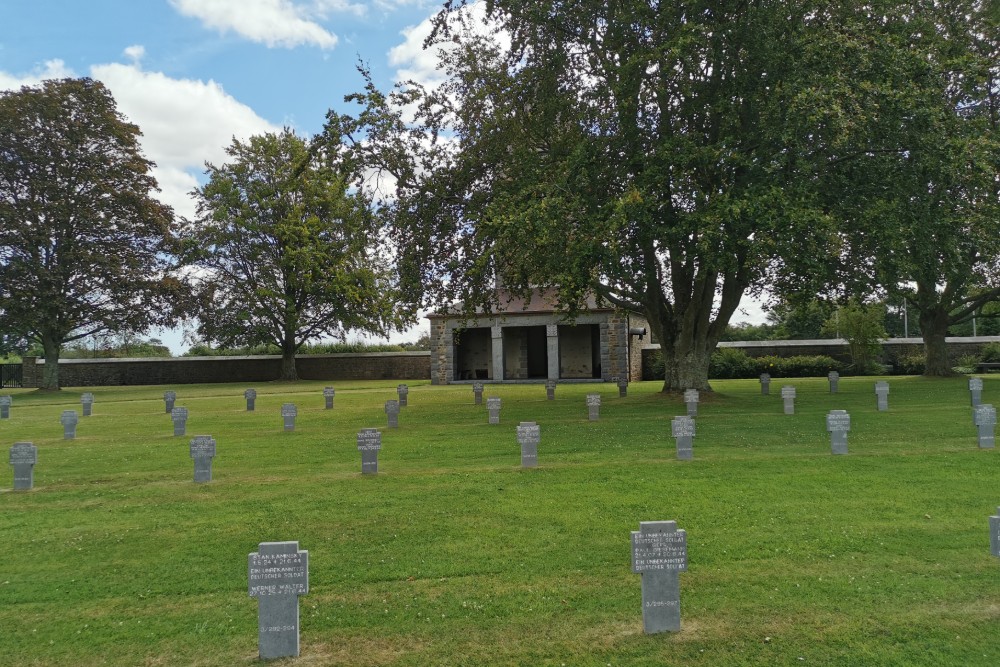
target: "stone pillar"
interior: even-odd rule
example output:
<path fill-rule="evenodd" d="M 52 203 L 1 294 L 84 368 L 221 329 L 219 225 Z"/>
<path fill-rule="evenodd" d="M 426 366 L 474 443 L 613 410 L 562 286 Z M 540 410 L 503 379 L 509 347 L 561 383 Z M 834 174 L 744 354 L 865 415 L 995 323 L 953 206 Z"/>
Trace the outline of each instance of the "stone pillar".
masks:
<path fill-rule="evenodd" d="M 546 328 L 547 354 L 547 378 L 551 380 L 558 380 L 560 375 L 558 326 L 554 324 L 548 324 Z"/>
<path fill-rule="evenodd" d="M 504 367 L 503 331 L 501 326 L 496 325 L 491 327 L 492 376 L 494 380 L 499 381 L 503 380 L 505 376 Z"/>
<path fill-rule="evenodd" d="M 22 358 L 22 388 L 36 388 L 40 386 L 40 376 L 38 368 L 38 358 L 33 356 L 26 356 Z"/>

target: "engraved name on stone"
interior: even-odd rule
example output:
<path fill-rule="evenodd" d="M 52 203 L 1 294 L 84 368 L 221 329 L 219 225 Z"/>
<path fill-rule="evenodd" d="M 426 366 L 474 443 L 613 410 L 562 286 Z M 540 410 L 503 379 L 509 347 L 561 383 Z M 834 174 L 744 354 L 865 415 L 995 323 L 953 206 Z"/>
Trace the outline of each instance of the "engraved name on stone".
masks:
<path fill-rule="evenodd" d="M 262 660 L 298 656 L 300 652 L 300 630 L 298 596 L 309 593 L 308 562 L 308 551 L 298 549 L 298 542 L 260 542 L 257 552 L 248 554 L 248 596 L 258 598 L 258 636 L 259 656 Z"/>
<path fill-rule="evenodd" d="M 977 428 L 978 444 L 979 448 L 986 449 L 991 449 L 995 447 L 995 429 L 997 420 L 996 409 L 992 404 L 980 404 L 974 408 L 974 421 Z"/>
<path fill-rule="evenodd" d="M 201 435 L 193 437 L 189 444 L 189 450 L 190 456 L 194 461 L 194 483 L 206 483 L 212 481 L 212 463 L 216 453 L 216 442 L 211 436 L 205 435 Z"/>
<path fill-rule="evenodd" d="M 60 421 L 64 428 L 64 439 L 70 440 L 75 438 L 76 432 L 76 428 L 78 421 L 78 416 L 75 410 L 67 410 L 62 412 L 60 419 Z"/>
<path fill-rule="evenodd" d="M 185 407 L 176 407 L 171 410 L 171 417 L 174 427 L 174 436 L 184 436 L 186 432 L 186 422 L 188 418 L 188 409 Z"/>
<path fill-rule="evenodd" d="M 398 400 L 389 400 L 385 402 L 384 411 L 387 416 L 387 423 L 389 428 L 398 428 L 398 418 L 400 410 L 400 405 Z"/>
<path fill-rule="evenodd" d="M 294 431 L 295 425 L 295 419 L 297 415 L 297 408 L 295 404 L 291 403 L 286 403 L 282 405 L 281 411 L 281 415 L 283 419 L 283 427 L 285 431 Z"/>
<path fill-rule="evenodd" d="M 500 424 L 501 399 L 498 397 L 487 397 L 487 406 L 489 417 L 489 424 Z"/>
<path fill-rule="evenodd" d="M 642 575 L 642 603 L 644 632 L 648 634 L 680 630 L 680 588 L 679 573 L 688 569 L 686 534 L 685 530 L 677 530 L 675 521 L 640 522 L 640 531 L 632 531 L 632 571 Z"/>
<path fill-rule="evenodd" d="M 381 448 L 381 434 L 376 428 L 367 428 L 358 432 L 357 437 L 357 449 L 361 452 L 362 458 L 362 474 L 377 474 L 378 470 L 378 453 Z"/>
<path fill-rule="evenodd" d="M 17 442 L 9 449 L 9 462 L 14 468 L 14 490 L 29 490 L 33 488 L 33 469 L 37 461 L 37 447 L 30 442 Z"/>
<path fill-rule="evenodd" d="M 826 419 L 827 429 L 831 436 L 831 454 L 840 455 L 848 453 L 848 447 L 847 434 L 850 430 L 850 416 L 845 410 L 834 410 L 829 412 Z"/>
<path fill-rule="evenodd" d="M 334 405 L 335 393 L 335 387 L 327 387 L 323 388 L 323 394 L 325 401 L 325 410 L 333 409 Z"/>
<path fill-rule="evenodd" d="M 693 418 L 686 416 L 677 416 L 671 422 L 671 434 L 676 440 L 676 455 L 679 460 L 689 460 L 693 459 L 693 439 L 696 430 L 695 421 Z"/>
<path fill-rule="evenodd" d="M 540 441 L 540 427 L 534 422 L 521 422 L 517 428 L 517 436 L 521 449 L 521 459 L 522 467 L 537 467 L 537 447 Z"/>

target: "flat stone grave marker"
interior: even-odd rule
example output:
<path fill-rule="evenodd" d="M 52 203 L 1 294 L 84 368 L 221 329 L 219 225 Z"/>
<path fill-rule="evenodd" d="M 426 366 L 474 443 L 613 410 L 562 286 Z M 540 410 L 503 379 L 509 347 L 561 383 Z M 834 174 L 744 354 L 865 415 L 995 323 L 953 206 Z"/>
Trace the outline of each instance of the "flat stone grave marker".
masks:
<path fill-rule="evenodd" d="M 257 393 L 255 389 L 250 388 L 250 389 L 245 390 L 244 395 L 246 402 L 246 411 L 255 411 L 255 400 L 257 396 Z"/>
<path fill-rule="evenodd" d="M 259 657 L 264 660 L 286 657 L 297 657 L 300 652 L 300 630 L 298 596 L 309 593 L 308 564 L 308 551 L 299 551 L 297 541 L 282 542 L 261 542 L 257 552 L 248 554 L 248 596 L 258 598 L 258 635 Z"/>
<path fill-rule="evenodd" d="M 796 388 L 790 385 L 786 385 L 781 388 L 781 395 L 783 402 L 784 414 L 789 415 L 793 415 L 795 410 L 794 405 L 796 394 Z"/>
<path fill-rule="evenodd" d="M 553 380 L 549 380 L 545 383 L 547 398 L 547 400 L 554 400 L 555 396 L 555 392 L 557 383 Z"/>
<path fill-rule="evenodd" d="M 377 474 L 378 470 L 378 453 L 381 448 L 381 433 L 375 428 L 366 428 L 358 432 L 357 437 L 357 448 L 361 452 L 362 460 L 361 470 L 362 474 Z"/>
<path fill-rule="evenodd" d="M 184 436 L 186 433 L 186 422 L 188 418 L 188 409 L 185 407 L 176 407 L 171 410 L 171 416 L 174 428 L 174 436 Z"/>
<path fill-rule="evenodd" d="M 677 458 L 680 460 L 689 460 L 693 459 L 693 437 L 695 437 L 696 427 L 694 419 L 688 416 L 677 416 L 671 422 L 671 431 L 672 435 L 676 440 L 676 446 Z"/>
<path fill-rule="evenodd" d="M 165 414 L 171 414 L 175 404 L 176 398 L 176 391 L 169 390 L 165 391 L 163 396 L 165 403 Z"/>
<path fill-rule="evenodd" d="M 325 400 L 325 409 L 329 410 L 334 408 L 335 391 L 334 387 L 324 387 L 323 391 L 323 395 Z"/>
<path fill-rule="evenodd" d="M 619 397 L 623 398 L 627 397 L 628 383 L 627 377 L 613 377 L 612 381 L 616 383 L 619 391 Z"/>
<path fill-rule="evenodd" d="M 698 405 L 700 398 L 698 390 L 694 389 L 689 389 L 684 391 L 684 403 L 685 401 L 688 416 L 693 417 L 697 415 Z"/>
<path fill-rule="evenodd" d="M 216 442 L 210 435 L 200 435 L 194 437 L 189 444 L 190 457 L 194 460 L 194 483 L 206 483 L 212 481 L 212 466 L 213 460 L 216 454 Z"/>
<path fill-rule="evenodd" d="M 281 411 L 281 415 L 283 419 L 283 427 L 285 431 L 294 431 L 295 427 L 295 419 L 297 415 L 297 408 L 295 404 L 291 403 L 286 403 L 282 405 Z"/>
<path fill-rule="evenodd" d="M 487 407 L 489 415 L 489 424 L 499 424 L 500 422 L 501 399 L 498 397 L 489 397 L 487 400 Z"/>
<path fill-rule="evenodd" d="M 521 465 L 526 468 L 533 467 L 537 467 L 537 448 L 540 441 L 540 427 L 534 422 L 521 422 L 517 428 L 517 436 L 521 449 Z"/>
<path fill-rule="evenodd" d="M 846 410 L 833 410 L 828 413 L 826 420 L 827 431 L 830 433 L 831 441 L 831 452 L 835 455 L 848 454 L 848 433 L 850 430 L 850 417 Z"/>
<path fill-rule="evenodd" d="M 385 402 L 384 411 L 387 416 L 387 423 L 389 428 L 398 428 L 398 418 L 400 410 L 400 406 L 398 400 L 389 400 Z"/>
<path fill-rule="evenodd" d="M 91 416 L 92 412 L 92 406 L 94 402 L 94 397 L 93 393 L 86 392 L 81 395 L 82 412 L 82 416 Z"/>
<path fill-rule="evenodd" d="M 586 404 L 588 408 L 588 417 L 590 421 L 598 421 L 600 417 L 601 394 L 588 394 L 586 397 Z"/>
<path fill-rule="evenodd" d="M 75 410 L 67 410 L 62 412 L 60 419 L 64 429 L 64 440 L 70 440 L 75 439 L 76 433 L 76 428 L 78 421 L 78 416 Z"/>
<path fill-rule="evenodd" d="M 8 395 L 2 395 L 0 398 L 0 419 L 9 419 L 10 415 L 10 408 L 12 404 L 12 396 Z"/>
<path fill-rule="evenodd" d="M 1000 557 L 1000 508 L 998 508 L 997 515 L 989 517 L 990 537 L 990 550 L 992 555 Z"/>
<path fill-rule="evenodd" d="M 877 399 L 877 411 L 888 411 L 889 382 L 883 381 L 877 381 L 875 384 L 875 392 Z"/>
<path fill-rule="evenodd" d="M 769 395 L 769 387 L 771 378 L 769 374 L 765 373 L 762 373 L 759 380 L 761 388 L 761 395 Z"/>
<path fill-rule="evenodd" d="M 484 388 L 484 383 L 480 382 L 473 382 L 473 388 L 475 405 L 480 405 L 482 404 Z"/>
<path fill-rule="evenodd" d="M 972 408 L 980 405 L 983 388 L 983 380 L 980 378 L 970 378 L 968 383 Z"/>
<path fill-rule="evenodd" d="M 642 575 L 642 604 L 644 632 L 650 634 L 665 632 L 678 632 L 680 628 L 680 587 L 679 572 L 687 570 L 686 531 L 677 529 L 675 521 L 640 522 L 640 530 L 631 532 L 632 552 L 632 571 Z"/>
<path fill-rule="evenodd" d="M 995 447 L 995 430 L 997 419 L 996 408 L 991 404 L 981 404 L 974 409 L 975 419 L 975 425 L 977 426 L 978 446 L 983 449 L 991 449 Z"/>
<path fill-rule="evenodd" d="M 397 392 L 399 404 L 400 407 L 407 407 L 408 387 L 406 384 L 399 384 L 397 387 Z"/>
<path fill-rule="evenodd" d="M 37 447 L 30 442 L 17 442 L 9 449 L 9 463 L 14 467 L 14 480 L 13 487 L 14 491 L 23 490 L 31 490 L 33 486 L 33 469 L 37 461 Z"/>
<path fill-rule="evenodd" d="M 838 393 L 838 386 L 840 377 L 839 372 L 835 371 L 830 371 L 828 374 L 829 392 L 833 394 Z"/>

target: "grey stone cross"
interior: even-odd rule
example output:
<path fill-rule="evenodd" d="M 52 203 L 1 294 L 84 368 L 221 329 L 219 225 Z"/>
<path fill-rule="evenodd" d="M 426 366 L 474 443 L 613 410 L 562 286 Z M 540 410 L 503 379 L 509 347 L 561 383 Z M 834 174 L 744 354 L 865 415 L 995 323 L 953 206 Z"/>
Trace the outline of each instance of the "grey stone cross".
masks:
<path fill-rule="evenodd" d="M 676 455 L 679 460 L 689 460 L 693 459 L 693 437 L 695 437 L 696 431 L 695 419 L 687 416 L 677 416 L 671 422 L 671 434 L 676 440 Z"/>
<path fill-rule="evenodd" d="M 684 391 L 684 400 L 686 407 L 688 416 L 693 417 L 697 415 L 698 407 L 700 396 L 697 389 L 688 389 Z"/>
<path fill-rule="evenodd" d="M 397 392 L 399 404 L 400 407 L 407 407 L 408 387 L 406 384 L 399 384 L 397 387 Z"/>
<path fill-rule="evenodd" d="M 60 420 L 64 428 L 64 440 L 70 440 L 75 439 L 76 432 L 76 428 L 78 421 L 78 416 L 75 410 L 67 410 L 62 412 Z"/>
<path fill-rule="evenodd" d="M 176 407 L 171 410 L 171 416 L 174 428 L 174 436 L 184 436 L 186 433 L 186 422 L 188 418 L 188 409 L 185 407 Z"/>
<path fill-rule="evenodd" d="M 517 428 L 517 436 L 521 449 L 521 463 L 522 467 L 537 467 L 537 448 L 540 441 L 540 427 L 534 422 L 521 422 Z"/>
<path fill-rule="evenodd" d="M 400 406 L 398 400 L 389 400 L 385 402 L 384 411 L 387 416 L 387 423 L 389 428 L 398 428 L 398 418 L 400 410 Z"/>
<path fill-rule="evenodd" d="M 212 466 L 213 460 L 216 454 L 216 442 L 210 435 L 200 435 L 194 437 L 189 444 L 190 457 L 194 460 L 194 483 L 204 483 L 212 481 Z"/>
<path fill-rule="evenodd" d="M 983 388 L 983 380 L 980 378 L 970 378 L 968 382 L 972 407 L 976 407 L 981 403 L 981 399 Z"/>
<path fill-rule="evenodd" d="M 769 395 L 769 386 L 771 378 L 769 374 L 765 373 L 760 375 L 761 395 Z"/>
<path fill-rule="evenodd" d="M 362 474 L 377 474 L 378 470 L 378 453 L 381 448 L 381 433 L 375 428 L 367 428 L 358 432 L 357 437 L 357 448 L 361 452 L 362 460 Z"/>
<path fill-rule="evenodd" d="M 833 394 L 838 393 L 838 385 L 840 377 L 839 372 L 835 371 L 830 371 L 828 374 L 829 392 Z"/>
<path fill-rule="evenodd" d="M 92 412 L 92 406 L 94 402 L 94 397 L 93 393 L 88 392 L 81 395 L 82 412 L 82 416 L 91 416 Z"/>
<path fill-rule="evenodd" d="M 640 530 L 631 532 L 632 552 L 632 571 L 642 575 L 642 604 L 644 632 L 648 634 L 680 631 L 680 587 L 679 572 L 687 570 L 686 531 L 677 529 L 675 521 L 640 522 Z"/>
<path fill-rule="evenodd" d="M 246 411 L 255 411 L 255 400 L 257 396 L 256 390 L 252 388 L 245 390 L 244 395 L 246 402 Z"/>
<path fill-rule="evenodd" d="M 997 415 L 995 407 L 991 404 L 981 404 L 974 409 L 975 423 L 977 427 L 978 444 L 979 448 L 986 449 L 991 449 L 995 447 L 995 430 L 997 419 Z"/>
<path fill-rule="evenodd" d="M 335 388 L 327 386 L 323 390 L 323 394 L 325 401 L 325 409 L 329 410 L 333 409 L 334 405 L 335 393 Z"/>
<path fill-rule="evenodd" d="M 8 395 L 2 395 L 0 398 L 0 419 L 9 419 L 10 415 L 10 408 L 12 404 L 12 396 Z"/>
<path fill-rule="evenodd" d="M 588 394 L 586 397 L 586 402 L 588 409 L 588 417 L 590 421 L 596 421 L 600 419 L 601 394 Z"/>
<path fill-rule="evenodd" d="M 164 391 L 163 397 L 165 402 L 165 413 L 170 414 L 174 408 L 176 397 L 176 392 L 172 390 Z"/>
<path fill-rule="evenodd" d="M 473 388 L 475 405 L 481 405 L 482 403 L 484 388 L 484 383 L 480 382 L 473 382 Z"/>
<path fill-rule="evenodd" d="M 850 430 L 850 417 L 846 410 L 831 410 L 826 417 L 826 426 L 831 438 L 831 450 L 832 454 L 839 455 L 848 453 L 848 433 Z"/>
<path fill-rule="evenodd" d="M 889 382 L 883 381 L 877 381 L 875 384 L 875 392 L 877 399 L 877 411 L 888 411 Z"/>
<path fill-rule="evenodd" d="M 785 415 L 793 415 L 795 412 L 795 406 L 794 404 L 796 396 L 796 388 L 790 385 L 786 385 L 781 388 L 781 396 L 783 400 L 783 410 Z"/>
<path fill-rule="evenodd" d="M 281 415 L 283 419 L 283 429 L 286 431 L 294 431 L 295 427 L 295 420 L 297 416 L 297 408 L 295 404 L 291 403 L 286 403 L 282 405 L 281 411 Z"/>
<path fill-rule="evenodd" d="M 17 442 L 9 449 L 9 463 L 14 467 L 14 490 L 29 490 L 33 488 L 33 469 L 37 461 L 37 447 L 30 442 Z"/>
<path fill-rule="evenodd" d="M 300 630 L 298 596 L 309 593 L 308 562 L 308 551 L 299 551 L 297 541 L 282 542 L 261 542 L 257 552 L 248 554 L 248 596 L 258 598 L 258 642 L 260 659 L 270 659 L 299 656 L 300 650 Z"/>
<path fill-rule="evenodd" d="M 555 380 L 547 380 L 545 384 L 547 397 L 547 400 L 554 400 L 555 396 L 555 392 L 557 384 Z"/>
<path fill-rule="evenodd" d="M 489 424 L 494 425 L 500 423 L 501 399 L 498 397 L 489 397 L 487 400 L 487 406 L 489 417 Z"/>

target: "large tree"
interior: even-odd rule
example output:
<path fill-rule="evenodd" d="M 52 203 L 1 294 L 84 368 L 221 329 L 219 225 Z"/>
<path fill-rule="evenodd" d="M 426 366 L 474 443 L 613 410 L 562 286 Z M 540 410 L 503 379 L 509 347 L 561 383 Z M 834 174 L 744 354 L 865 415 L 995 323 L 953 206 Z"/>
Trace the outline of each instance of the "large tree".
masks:
<path fill-rule="evenodd" d="M 0 92 L 0 330 L 40 342 L 46 361 L 41 389 L 59 389 L 58 362 L 62 345 L 104 331 L 139 331 L 173 321 L 175 297 L 182 292 L 180 283 L 169 275 L 172 246 L 172 211 L 153 197 L 158 185 L 150 173 L 153 164 L 142 156 L 138 140 L 141 132 L 118 112 L 113 97 L 102 83 L 88 79 L 49 80 L 38 86 Z"/>
<path fill-rule="evenodd" d="M 462 301 L 468 309 L 495 304 L 497 280 L 515 292 L 548 285 L 558 289 L 562 306 L 572 314 L 590 292 L 624 310 L 645 315 L 663 350 L 666 366 L 665 392 L 708 387 L 708 360 L 743 295 L 763 287 L 773 264 L 783 257 L 808 263 L 823 255 L 830 237 L 829 220 L 817 206 L 813 171 L 802 167 L 787 143 L 804 132 L 789 126 L 788 106 L 807 79 L 798 70 L 802 53 L 816 28 L 814 9 L 801 2 L 710 1 L 669 3 L 655 1 L 554 3 L 541 0 L 496 0 L 485 5 L 495 35 L 464 31 L 455 24 L 464 2 L 447 2 L 432 44 L 447 44 L 447 81 L 433 93 L 409 86 L 385 98 L 372 86 L 356 97 L 366 108 L 355 120 L 331 112 L 327 129 L 332 142 L 361 131 L 355 148 L 369 165 L 379 157 L 398 182 L 391 205 L 408 275 L 438 302 Z"/>
<path fill-rule="evenodd" d="M 832 10 L 831 27 L 811 48 L 813 62 L 852 63 L 850 68 L 830 69 L 821 79 L 826 86 L 798 108 L 817 120 L 815 133 L 802 138 L 801 151 L 821 155 L 828 168 L 821 174 L 829 212 L 840 220 L 845 244 L 838 246 L 842 285 L 864 282 L 917 311 L 926 352 L 928 376 L 951 374 L 945 339 L 950 327 L 968 321 L 988 303 L 1000 300 L 1000 127 L 1000 20 L 995 3 L 977 0 L 949 2 L 884 2 L 856 5 L 845 3 Z"/>
<path fill-rule="evenodd" d="M 322 151 L 310 151 L 306 141 L 287 129 L 280 133 L 251 137 L 247 143 L 235 140 L 227 150 L 231 160 L 219 166 L 208 164 L 208 183 L 195 191 L 200 218 L 186 228 L 186 246 L 199 305 L 199 334 L 206 340 L 225 345 L 275 344 L 282 350 L 282 379 L 297 380 L 295 354 L 306 341 L 326 336 L 343 337 L 347 330 L 385 335 L 413 320 L 413 310 L 400 300 L 390 258 L 383 250 L 378 217 L 361 194 L 349 192 L 345 181 Z"/>

